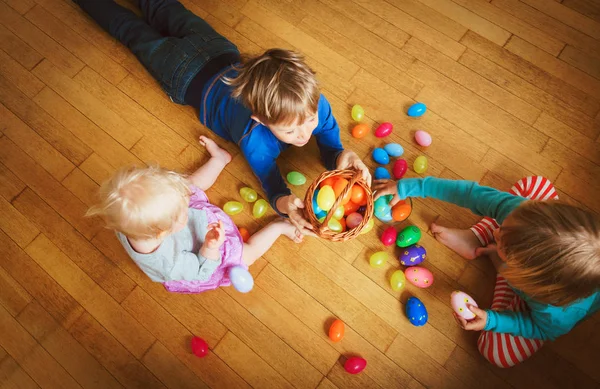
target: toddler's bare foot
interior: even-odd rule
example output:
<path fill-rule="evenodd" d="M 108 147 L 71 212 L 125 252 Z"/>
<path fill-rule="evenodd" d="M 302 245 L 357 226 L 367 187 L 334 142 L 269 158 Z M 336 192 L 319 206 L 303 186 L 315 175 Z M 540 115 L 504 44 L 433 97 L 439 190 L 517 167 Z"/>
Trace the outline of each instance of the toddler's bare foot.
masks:
<path fill-rule="evenodd" d="M 478 239 L 471 230 L 451 229 L 432 223 L 431 226 L 431 230 L 437 240 L 461 256 L 466 259 L 471 260 L 476 258 L 475 250 L 482 246 Z"/>
<path fill-rule="evenodd" d="M 280 230 L 282 234 L 286 236 L 296 243 L 302 242 L 303 236 L 296 227 L 292 224 L 286 219 L 281 219 L 272 223 L 277 225 Z"/>
<path fill-rule="evenodd" d="M 199 143 L 204 146 L 211 156 L 211 157 L 221 161 L 225 165 L 231 162 L 232 157 L 228 152 L 220 147 L 211 139 L 205 136 L 199 136 Z"/>

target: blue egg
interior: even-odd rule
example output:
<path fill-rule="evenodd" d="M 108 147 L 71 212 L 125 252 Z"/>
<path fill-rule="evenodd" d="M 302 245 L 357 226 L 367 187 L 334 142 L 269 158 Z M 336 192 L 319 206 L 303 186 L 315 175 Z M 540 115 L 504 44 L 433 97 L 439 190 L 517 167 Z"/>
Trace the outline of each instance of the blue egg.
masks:
<path fill-rule="evenodd" d="M 373 160 L 378 163 L 383 165 L 388 164 L 390 160 L 389 156 L 385 150 L 381 148 L 375 148 L 372 153 Z"/>
<path fill-rule="evenodd" d="M 426 105 L 422 103 L 418 102 L 410 107 L 407 112 L 408 116 L 415 117 L 419 117 L 423 115 L 426 111 Z"/>
<path fill-rule="evenodd" d="M 395 143 L 390 143 L 384 146 L 384 150 L 387 152 L 390 157 L 399 157 L 403 155 L 404 151 L 403 147 L 399 144 Z"/>
<path fill-rule="evenodd" d="M 374 201 L 374 212 L 377 213 L 381 213 L 385 212 L 386 209 L 392 209 L 389 205 L 389 201 L 386 196 L 383 196 Z"/>
<path fill-rule="evenodd" d="M 315 213 L 316 218 L 319 219 L 323 218 L 327 216 L 327 212 L 323 211 L 324 210 L 319 210 L 319 212 L 317 213 Z"/>
<path fill-rule="evenodd" d="M 383 167 L 377 167 L 375 170 L 374 174 L 374 178 L 377 180 L 382 179 L 391 179 L 391 176 L 387 169 Z"/>
<path fill-rule="evenodd" d="M 428 314 L 426 309 L 424 305 L 418 298 L 414 297 L 410 297 L 406 304 L 406 312 L 409 322 L 415 326 L 421 326 L 425 325 L 428 319 Z"/>
<path fill-rule="evenodd" d="M 317 203 L 317 196 L 320 190 L 321 189 L 317 189 L 314 193 L 312 201 L 313 212 L 316 216 L 317 215 L 322 212 L 323 212 Z M 317 217 L 318 219 L 318 216 Z"/>
<path fill-rule="evenodd" d="M 415 244 L 410 246 L 403 248 L 399 257 L 399 260 L 402 265 L 410 267 L 411 266 L 415 266 L 421 264 L 426 258 L 426 252 L 425 248 L 417 244 Z"/>

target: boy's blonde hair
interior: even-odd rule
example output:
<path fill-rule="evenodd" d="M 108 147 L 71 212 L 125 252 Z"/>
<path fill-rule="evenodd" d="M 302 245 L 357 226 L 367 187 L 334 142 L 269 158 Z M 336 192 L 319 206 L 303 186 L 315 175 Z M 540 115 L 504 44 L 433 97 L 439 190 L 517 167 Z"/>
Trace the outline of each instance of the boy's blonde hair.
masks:
<path fill-rule="evenodd" d="M 191 191 L 187 179 L 176 172 L 165 170 L 158 167 L 149 167 L 143 168 L 127 167 L 119 170 L 106 182 L 99 189 L 100 203 L 92 207 L 87 211 L 86 216 L 100 216 L 106 221 L 106 227 L 118 231 L 131 238 L 138 239 L 155 238 L 171 229 L 188 206 Z"/>
<path fill-rule="evenodd" d="M 522 291 L 537 301 L 557 306 L 563 306 L 591 295 L 600 288 L 600 218 L 596 215 L 575 206 L 555 201 L 544 202 L 538 201 L 527 201 L 517 208 L 509 215 L 515 226 L 501 227 L 500 248 L 506 256 L 506 267 L 500 272 L 512 286 Z"/>
<path fill-rule="evenodd" d="M 232 96 L 241 100 L 261 122 L 267 125 L 291 125 L 304 122 L 307 117 L 317 112 L 320 93 L 314 71 L 306 64 L 302 55 L 293 51 L 281 49 L 270 49 L 260 56 L 245 61 L 238 69 L 238 75 L 233 78 L 224 78 L 224 82 L 233 87 Z"/>

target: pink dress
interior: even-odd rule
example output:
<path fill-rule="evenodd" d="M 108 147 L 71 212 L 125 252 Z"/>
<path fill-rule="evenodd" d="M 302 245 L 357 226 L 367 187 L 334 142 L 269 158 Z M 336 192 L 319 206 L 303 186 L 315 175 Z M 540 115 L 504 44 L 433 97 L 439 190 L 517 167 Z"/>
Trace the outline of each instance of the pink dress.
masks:
<path fill-rule="evenodd" d="M 228 268 L 235 266 L 241 266 L 247 269 L 248 267 L 244 264 L 242 259 L 243 241 L 241 236 L 237 227 L 228 215 L 218 207 L 210 203 L 205 192 L 195 186 L 191 186 L 192 193 L 190 200 L 189 207 L 205 211 L 207 218 L 209 224 L 222 221 L 225 229 L 225 240 L 223 244 L 220 248 L 222 261 L 221 265 L 217 268 L 208 281 L 187 281 L 183 280 L 169 281 L 162 283 L 169 292 L 182 293 L 200 293 L 209 290 L 215 289 L 221 286 L 230 286 L 231 282 L 228 275 Z"/>

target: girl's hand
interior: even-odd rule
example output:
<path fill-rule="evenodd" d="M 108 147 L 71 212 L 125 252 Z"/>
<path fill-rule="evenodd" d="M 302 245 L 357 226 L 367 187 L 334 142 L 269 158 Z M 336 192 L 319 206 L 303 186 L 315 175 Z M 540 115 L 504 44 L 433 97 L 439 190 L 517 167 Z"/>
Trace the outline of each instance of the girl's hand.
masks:
<path fill-rule="evenodd" d="M 473 320 L 468 321 L 455 313 L 453 313 L 454 318 L 461 327 L 466 330 L 475 331 L 483 331 L 487 322 L 487 312 L 472 305 L 467 304 L 467 308 L 477 316 Z"/>
<path fill-rule="evenodd" d="M 304 217 L 304 214 L 302 210 L 305 207 L 303 201 L 293 194 L 287 196 L 281 197 L 277 200 L 276 204 L 277 208 L 280 212 L 288 215 L 290 221 L 302 235 L 307 235 L 314 236 L 314 233 L 311 232 L 312 226 Z"/>
<path fill-rule="evenodd" d="M 219 223 L 212 223 L 208 225 L 208 231 L 205 237 L 205 240 L 203 246 L 208 249 L 218 249 L 223 243 L 225 239 L 225 233 L 222 221 L 217 222 Z"/>
<path fill-rule="evenodd" d="M 375 192 L 374 196 L 374 200 L 376 200 L 380 197 L 391 194 L 394 196 L 388 205 L 393 206 L 400 201 L 400 199 L 397 193 L 397 182 L 393 180 L 384 179 L 382 180 L 376 180 L 374 183 L 373 188 Z"/>
<path fill-rule="evenodd" d="M 348 150 L 344 150 L 340 155 L 337 160 L 337 169 L 352 169 L 360 171 L 362 174 L 362 179 L 367 182 L 368 186 L 371 186 L 372 180 L 371 173 L 367 167 L 358 156 L 357 154 L 352 151 Z"/>

